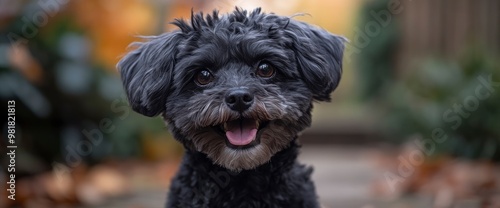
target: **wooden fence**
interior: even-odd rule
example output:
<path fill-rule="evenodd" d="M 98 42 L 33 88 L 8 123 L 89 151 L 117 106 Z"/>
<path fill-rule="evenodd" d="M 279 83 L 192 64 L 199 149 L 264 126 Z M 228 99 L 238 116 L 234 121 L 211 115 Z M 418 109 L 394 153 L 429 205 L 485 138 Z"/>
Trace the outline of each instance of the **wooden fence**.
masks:
<path fill-rule="evenodd" d="M 402 67 L 407 67 L 409 63 L 431 55 L 437 55 L 449 58 L 456 59 L 472 44 L 478 45 L 484 48 L 488 54 L 492 54 L 498 56 L 500 51 L 500 0 L 400 0 L 404 5 L 401 15 L 402 38 L 398 48 L 397 69 L 405 71 Z"/>

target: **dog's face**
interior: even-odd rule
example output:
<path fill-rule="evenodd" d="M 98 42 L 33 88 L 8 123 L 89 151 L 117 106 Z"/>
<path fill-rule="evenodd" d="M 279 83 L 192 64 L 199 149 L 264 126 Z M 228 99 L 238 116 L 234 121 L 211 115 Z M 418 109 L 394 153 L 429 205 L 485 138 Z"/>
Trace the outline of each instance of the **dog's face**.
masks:
<path fill-rule="evenodd" d="M 138 47 L 123 58 L 118 65 L 131 106 L 136 111 L 147 116 L 162 115 L 176 139 L 182 142 L 189 151 L 198 151 L 204 153 L 215 163 L 232 170 L 252 169 L 269 161 L 274 154 L 286 147 L 296 139 L 298 133 L 310 125 L 312 104 L 313 100 L 328 101 L 333 90 L 339 83 L 341 73 L 344 39 L 304 23 L 286 17 L 261 13 L 259 8 L 250 13 L 238 9 L 232 13 L 221 17 L 216 12 L 205 17 L 201 14 L 193 15 L 190 25 L 180 19 L 174 23 L 180 30 L 149 38 L 149 42 L 137 43 Z"/>

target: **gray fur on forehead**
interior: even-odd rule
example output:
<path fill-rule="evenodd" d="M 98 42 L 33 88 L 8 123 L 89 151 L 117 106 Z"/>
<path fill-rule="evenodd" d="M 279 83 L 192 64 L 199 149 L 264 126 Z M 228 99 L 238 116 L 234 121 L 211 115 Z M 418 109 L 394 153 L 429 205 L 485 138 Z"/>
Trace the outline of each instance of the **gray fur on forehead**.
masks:
<path fill-rule="evenodd" d="M 183 19 L 177 19 L 172 23 L 180 28 L 182 32 L 187 34 L 195 32 L 200 32 L 206 30 L 212 30 L 214 31 L 225 30 L 236 33 L 244 33 L 251 29 L 265 29 L 271 31 L 275 29 L 280 25 L 286 27 L 288 24 L 289 18 L 285 18 L 272 14 L 268 14 L 261 12 L 261 8 L 257 8 L 250 12 L 237 7 L 232 13 L 220 16 L 217 10 L 215 10 L 210 14 L 205 15 L 201 12 L 196 14 L 192 11 L 190 23 L 187 22 Z"/>

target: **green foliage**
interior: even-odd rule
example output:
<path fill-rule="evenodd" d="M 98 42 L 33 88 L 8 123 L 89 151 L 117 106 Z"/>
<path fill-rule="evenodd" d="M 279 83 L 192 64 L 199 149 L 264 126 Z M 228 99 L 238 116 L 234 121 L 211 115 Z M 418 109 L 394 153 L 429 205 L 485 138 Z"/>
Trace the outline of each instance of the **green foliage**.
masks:
<path fill-rule="evenodd" d="M 70 13 L 61 12 L 50 18 L 48 24 L 39 27 L 24 19 L 33 17 L 34 11 L 27 9 L 14 16 L 0 31 L 0 102 L 5 104 L 9 100 L 16 100 L 16 124 L 17 144 L 21 150 L 41 160 L 48 166 L 54 161 L 66 162 L 69 154 L 89 162 L 98 162 L 108 157 L 132 157 L 142 156 L 141 136 L 146 132 L 154 134 L 165 131 L 164 123 L 159 119 L 150 119 L 132 112 L 127 103 L 118 75 L 103 68 L 92 57 L 92 48 L 96 44 L 88 34 L 76 22 Z M 23 63 L 28 62 L 33 64 L 26 66 L 12 63 L 13 56 Z M 17 46 L 26 53 L 13 53 L 14 46 Z M 71 152 L 79 152 L 80 148 L 87 148 L 76 156 Z M 39 8 L 35 5 L 26 4 L 25 8 Z M 110 126 L 109 130 L 101 127 L 103 122 Z M 16 39 L 9 38 L 11 34 L 16 34 Z M 92 145 L 82 146 L 83 143 Z"/>
<path fill-rule="evenodd" d="M 391 15 L 388 24 L 384 25 L 374 17 L 374 13 L 385 12 L 389 15 L 388 6 L 389 0 L 382 0 L 380 1 L 370 1 L 365 4 L 360 11 L 357 27 L 352 43 L 353 51 L 359 50 L 359 54 L 357 54 L 355 64 L 358 71 L 358 75 L 360 79 L 359 84 L 361 99 L 366 100 L 374 99 L 382 95 L 388 85 L 394 80 L 393 73 L 394 52 L 399 36 L 399 30 L 395 15 Z M 369 36 L 370 31 L 376 29 L 369 27 L 373 25 L 379 26 L 380 31 L 373 36 Z"/>
<path fill-rule="evenodd" d="M 395 83 L 391 86 L 385 101 L 387 109 L 385 118 L 388 131 L 397 142 L 403 142 L 412 135 L 417 134 L 425 138 L 431 138 L 433 130 L 437 128 L 442 128 L 448 137 L 444 143 L 437 143 L 438 154 L 445 153 L 473 159 L 482 158 L 500 161 L 500 70 L 498 62 L 478 50 L 471 49 L 459 62 L 454 62 L 434 59 L 424 62 L 417 70 L 413 70 L 409 76 Z M 492 82 L 488 83 L 491 77 Z"/>

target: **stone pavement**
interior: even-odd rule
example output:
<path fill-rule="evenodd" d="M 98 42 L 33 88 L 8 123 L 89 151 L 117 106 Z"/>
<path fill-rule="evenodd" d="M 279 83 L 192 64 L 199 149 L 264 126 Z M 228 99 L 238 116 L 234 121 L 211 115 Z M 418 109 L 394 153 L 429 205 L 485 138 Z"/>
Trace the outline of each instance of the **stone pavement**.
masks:
<path fill-rule="evenodd" d="M 369 160 L 365 150 L 360 148 L 324 145 L 304 144 L 299 159 L 302 163 L 314 166 L 313 179 L 315 183 L 320 200 L 322 204 L 328 207 L 361 207 L 367 204 L 371 201 L 371 195 L 370 188 L 376 175 L 376 169 L 373 165 L 373 161 Z"/>
<path fill-rule="evenodd" d="M 395 200 L 386 200 L 375 197 L 372 193 L 372 185 L 374 180 L 382 175 L 382 171 L 376 168 L 372 153 L 374 149 L 370 149 L 365 147 L 304 144 L 299 159 L 304 164 L 312 165 L 315 170 L 313 176 L 321 203 L 326 207 L 333 208 L 409 208 L 432 207 L 431 198 L 421 197 L 411 197 L 399 198 Z M 138 191 L 126 197 L 121 197 L 108 202 L 104 205 L 91 207 L 104 208 L 162 208 L 165 202 L 166 194 L 166 189 L 156 190 Z M 467 205 L 465 207 L 475 207 L 477 206 Z"/>
<path fill-rule="evenodd" d="M 408 195 L 398 196 L 394 195 L 393 198 L 377 196 L 375 193 L 374 182 L 379 181 L 381 186 L 385 186 L 383 174 L 385 171 L 377 167 L 377 160 L 376 156 L 381 154 L 380 150 L 377 146 L 371 147 L 340 146 L 330 145 L 323 145 L 303 144 L 302 153 L 299 159 L 306 164 L 312 164 L 315 168 L 313 175 L 317 190 L 320 200 L 325 207 L 332 208 L 429 208 L 433 207 L 433 197 L 420 195 Z M 481 207 L 479 199 L 471 198 L 471 199 L 456 201 L 453 208 L 476 208 Z"/>

